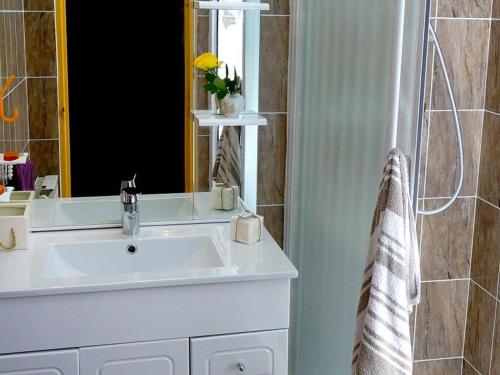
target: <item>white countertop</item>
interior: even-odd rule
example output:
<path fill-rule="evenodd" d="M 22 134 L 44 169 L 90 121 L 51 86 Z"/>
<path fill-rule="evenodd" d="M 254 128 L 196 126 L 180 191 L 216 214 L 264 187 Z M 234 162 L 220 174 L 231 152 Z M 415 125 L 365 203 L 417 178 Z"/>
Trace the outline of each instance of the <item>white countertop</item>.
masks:
<path fill-rule="evenodd" d="M 187 285 L 296 278 L 298 272 L 266 230 L 262 241 L 250 246 L 233 242 L 230 238 L 230 223 L 216 223 L 214 224 L 198 224 L 142 227 L 138 238 L 158 238 L 172 236 L 209 235 L 218 242 L 221 260 L 225 263 L 223 267 L 151 273 L 133 273 L 104 276 L 91 276 L 52 278 L 47 275 L 47 260 L 53 244 L 105 241 L 128 238 L 120 233 L 122 228 L 32 233 L 30 250 L 0 251 L 0 298 L 6 298 L 104 291 Z"/>

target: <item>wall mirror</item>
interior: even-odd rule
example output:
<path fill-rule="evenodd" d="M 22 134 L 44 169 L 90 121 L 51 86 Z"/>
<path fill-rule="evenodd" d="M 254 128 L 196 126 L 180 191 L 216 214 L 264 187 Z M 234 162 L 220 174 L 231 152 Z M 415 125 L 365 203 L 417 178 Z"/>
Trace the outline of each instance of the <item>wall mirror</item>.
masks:
<path fill-rule="evenodd" d="M 145 223 L 180 222 L 194 220 L 225 220 L 243 208 L 255 210 L 257 190 L 257 127 L 267 122 L 258 113 L 260 2 L 174 0 L 156 5 L 155 10 L 138 8 L 135 3 L 123 0 L 118 8 L 111 2 L 102 2 L 97 12 L 94 3 L 82 0 L 11 0 L 4 6 L 13 12 L 1 12 L 0 49 L 6 52 L 0 59 L 0 72 L 3 89 L 3 110 L 6 116 L 1 124 L 2 182 L 18 191 L 34 190 L 32 230 L 121 225 L 120 185 L 123 180 L 134 180 L 141 195 L 141 221 Z M 207 82 L 205 72 L 193 66 L 194 58 L 205 52 L 213 53 L 228 66 L 231 79 L 235 68 L 241 79 L 241 93 L 246 101 L 244 110 L 237 118 L 218 114 L 216 100 L 204 88 Z M 7 155 L 19 157 L 16 162 L 5 162 Z M 230 207 L 226 204 L 229 190 L 233 199 Z M 217 72 L 224 78 L 224 64 Z"/>

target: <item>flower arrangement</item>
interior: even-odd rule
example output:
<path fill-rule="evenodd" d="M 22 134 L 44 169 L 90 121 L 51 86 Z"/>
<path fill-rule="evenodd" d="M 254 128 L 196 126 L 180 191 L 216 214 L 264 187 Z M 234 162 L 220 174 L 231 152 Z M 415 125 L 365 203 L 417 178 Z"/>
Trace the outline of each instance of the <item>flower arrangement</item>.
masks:
<path fill-rule="evenodd" d="M 197 57 L 194 62 L 194 66 L 199 69 L 204 71 L 207 82 L 203 87 L 211 94 L 216 96 L 216 101 L 221 113 L 233 117 L 238 116 L 243 109 L 244 105 L 244 99 L 241 95 L 241 79 L 237 73 L 236 68 L 234 68 L 234 74 L 233 79 L 229 79 L 229 69 L 227 63 L 225 67 L 225 77 L 223 78 L 219 76 L 218 70 L 224 63 L 218 60 L 217 56 L 209 52 L 206 52 Z"/>

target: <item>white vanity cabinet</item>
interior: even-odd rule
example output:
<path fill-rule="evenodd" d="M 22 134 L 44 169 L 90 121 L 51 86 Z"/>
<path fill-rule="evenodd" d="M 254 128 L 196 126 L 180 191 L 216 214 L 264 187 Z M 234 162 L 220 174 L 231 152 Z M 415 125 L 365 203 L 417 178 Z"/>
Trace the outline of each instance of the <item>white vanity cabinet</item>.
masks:
<path fill-rule="evenodd" d="M 78 356 L 78 350 L 71 350 L 49 351 L 7 355 L 0 355 L 0 375 L 79 375 Z"/>
<path fill-rule="evenodd" d="M 180 339 L 178 340 L 172 340 L 101 346 L 80 349 L 80 375 L 135 375 L 139 374 L 156 375 L 189 375 L 189 344 L 188 339 Z"/>

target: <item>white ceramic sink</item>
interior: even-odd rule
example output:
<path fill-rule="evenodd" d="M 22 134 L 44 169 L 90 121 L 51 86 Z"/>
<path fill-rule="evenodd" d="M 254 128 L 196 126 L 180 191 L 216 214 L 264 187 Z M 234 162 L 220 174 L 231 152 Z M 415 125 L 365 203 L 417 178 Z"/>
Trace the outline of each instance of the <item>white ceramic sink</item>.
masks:
<path fill-rule="evenodd" d="M 46 278 L 61 278 L 91 276 L 108 276 L 137 273 L 152 273 L 175 272 L 222 267 L 223 263 L 217 245 L 210 236 L 201 235 L 199 236 L 187 236 L 156 238 L 149 238 L 110 240 L 95 242 L 63 243 L 50 245 L 47 261 Z"/>
<path fill-rule="evenodd" d="M 97 200 L 61 200 L 55 208 L 54 215 L 54 226 L 60 226 L 102 225 L 107 224 L 120 224 L 122 220 L 121 215 L 121 203 L 117 197 Z M 192 220 L 194 213 L 192 200 L 187 197 L 173 197 L 169 198 L 159 197 L 147 197 L 145 196 L 140 198 L 140 214 L 141 222 L 152 222 L 172 220 L 179 221 Z"/>

